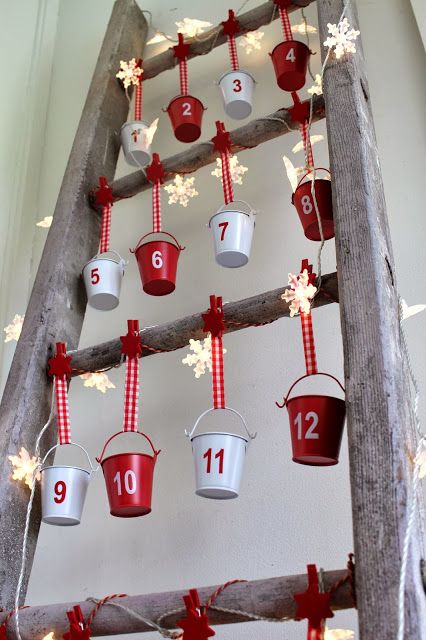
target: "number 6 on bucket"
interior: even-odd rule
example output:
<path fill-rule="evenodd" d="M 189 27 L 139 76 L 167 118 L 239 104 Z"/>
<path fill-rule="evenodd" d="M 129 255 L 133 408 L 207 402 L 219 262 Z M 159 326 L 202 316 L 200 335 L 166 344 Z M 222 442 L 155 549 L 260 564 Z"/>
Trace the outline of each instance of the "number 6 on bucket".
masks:
<path fill-rule="evenodd" d="M 256 434 L 250 434 L 244 419 L 236 410 L 226 407 L 225 402 L 223 363 L 222 333 L 225 326 L 222 305 L 222 298 L 211 295 L 210 300 L 210 309 L 202 316 L 204 323 L 204 331 L 211 333 L 212 355 L 213 409 L 208 409 L 199 416 L 191 432 L 185 432 L 191 441 L 194 460 L 196 485 L 195 494 L 206 498 L 221 499 L 229 499 L 238 497 L 246 452 L 250 440 L 254 438 Z M 222 417 L 222 412 L 227 412 L 226 417 L 231 413 L 237 416 L 243 424 L 245 431 L 244 436 L 225 431 L 216 430 L 195 435 L 194 434 L 202 418 L 211 412 L 215 412 L 215 418 Z"/>

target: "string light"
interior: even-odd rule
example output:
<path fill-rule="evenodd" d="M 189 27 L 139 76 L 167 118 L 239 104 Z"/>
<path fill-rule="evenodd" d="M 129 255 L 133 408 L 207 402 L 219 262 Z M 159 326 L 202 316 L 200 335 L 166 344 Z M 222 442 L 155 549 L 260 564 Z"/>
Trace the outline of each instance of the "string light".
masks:
<path fill-rule="evenodd" d="M 8 459 L 11 463 L 13 467 L 12 479 L 18 481 L 24 481 L 27 486 L 31 488 L 35 470 L 41 461 L 35 456 L 31 456 L 25 448 L 21 447 L 18 455 L 9 455 Z M 38 471 L 35 479 L 40 480 L 40 475 Z"/>
<path fill-rule="evenodd" d="M 185 17 L 182 21 L 175 22 L 176 26 L 178 27 L 178 31 L 188 38 L 191 38 L 201 34 L 205 31 L 205 29 L 214 26 L 209 22 Z"/>
<path fill-rule="evenodd" d="M 306 91 L 311 95 L 322 95 L 323 91 L 322 82 L 322 78 L 321 74 L 315 74 L 315 83 Z"/>
<path fill-rule="evenodd" d="M 330 629 L 326 628 L 324 634 L 324 640 L 353 640 L 355 636 L 353 630 L 343 629 Z"/>
<path fill-rule="evenodd" d="M 313 25 L 306 24 L 302 21 L 301 23 L 294 25 L 291 26 L 291 30 L 293 34 L 298 34 L 305 35 L 306 33 L 311 34 L 317 33 L 317 31 L 316 27 L 312 26 Z"/>
<path fill-rule="evenodd" d="M 189 344 L 189 348 L 194 353 L 188 353 L 184 359 L 182 359 L 182 363 L 192 367 L 194 365 L 193 370 L 195 374 L 195 378 L 198 379 L 206 372 L 206 369 L 211 372 L 212 370 L 212 361 L 211 338 L 210 334 L 203 340 L 198 340 L 190 339 Z M 223 347 L 223 355 L 227 350 Z"/>
<path fill-rule="evenodd" d="M 405 300 L 401 298 L 402 315 L 402 319 L 405 320 L 419 313 L 423 312 L 426 308 L 426 304 L 420 304 L 408 306 Z"/>
<path fill-rule="evenodd" d="M 283 160 L 288 178 L 293 192 L 295 191 L 298 185 L 299 178 L 306 172 L 306 167 L 295 167 L 291 161 L 287 156 L 283 156 Z M 312 179 L 310 173 L 307 176 L 308 179 Z"/>
<path fill-rule="evenodd" d="M 311 307 L 311 301 L 317 291 L 317 287 L 309 283 L 309 275 L 307 269 L 305 269 L 298 275 L 288 273 L 288 284 L 290 288 L 285 290 L 281 297 L 285 302 L 290 303 L 290 317 L 294 317 L 299 312 L 307 314 L 310 313 Z"/>
<path fill-rule="evenodd" d="M 145 43 L 148 45 L 150 45 L 159 43 L 163 42 L 167 40 L 171 40 L 172 38 L 163 33 L 157 32 L 150 40 Z"/>
<path fill-rule="evenodd" d="M 153 139 L 158 127 L 159 118 L 156 118 L 149 127 L 137 128 L 133 129 L 131 133 L 132 136 L 136 136 L 137 141 L 137 136 L 142 136 L 145 146 L 151 146 Z"/>
<path fill-rule="evenodd" d="M 36 226 L 39 227 L 46 228 L 50 228 L 51 225 L 53 220 L 53 216 L 45 216 L 43 219 L 36 223 Z"/>
<path fill-rule="evenodd" d="M 15 314 L 15 315 L 11 323 L 7 325 L 4 329 L 6 336 L 4 341 L 5 343 L 13 341 L 18 341 L 21 333 L 24 320 L 25 316 L 23 315 Z"/>
<path fill-rule="evenodd" d="M 324 42 L 323 44 L 335 53 L 336 58 L 340 59 L 344 53 L 356 53 L 355 40 L 360 34 L 360 30 L 351 29 L 348 19 L 346 17 L 337 24 L 338 25 L 329 23 L 327 25 L 328 31 L 330 35 Z"/>
<path fill-rule="evenodd" d="M 168 204 L 179 204 L 186 208 L 190 199 L 198 195 L 198 191 L 193 187 L 195 179 L 194 177 L 184 178 L 180 175 L 176 173 L 173 183 L 165 186 L 164 188 L 169 195 Z"/>
<path fill-rule="evenodd" d="M 54 640 L 54 633 L 53 631 L 44 636 L 42 640 Z"/>
<path fill-rule="evenodd" d="M 231 179 L 234 184 L 242 185 L 242 178 L 244 174 L 248 171 L 248 168 L 244 166 L 239 164 L 239 161 L 237 155 L 232 155 L 230 158 L 230 169 Z M 222 177 L 222 170 L 221 159 L 217 157 L 216 162 L 216 168 L 210 174 L 214 176 L 220 178 Z"/>
<path fill-rule="evenodd" d="M 317 143 L 324 140 L 324 136 L 320 134 L 316 134 L 318 135 L 312 135 L 310 136 L 310 140 L 311 146 L 313 146 Z M 292 149 L 292 153 L 297 154 L 296 153 L 304 150 L 304 146 L 303 141 L 301 141 L 295 145 Z"/>
<path fill-rule="evenodd" d="M 84 382 L 84 386 L 90 388 L 95 388 L 101 392 L 105 394 L 108 389 L 115 389 L 116 387 L 110 380 L 107 374 L 103 372 L 90 372 L 88 373 L 84 373 L 79 376 Z"/>
<path fill-rule="evenodd" d="M 138 65 L 136 60 L 137 59 L 133 58 L 128 62 L 121 60 L 120 63 L 120 70 L 116 73 L 116 77 L 123 81 L 123 87 L 127 89 L 130 85 L 138 85 L 140 81 L 140 77 L 143 73 L 143 69 Z"/>
<path fill-rule="evenodd" d="M 262 46 L 261 41 L 265 35 L 264 32 L 258 30 L 249 32 L 242 37 L 239 41 L 239 45 L 243 48 L 248 55 L 256 50 L 261 50 Z"/>

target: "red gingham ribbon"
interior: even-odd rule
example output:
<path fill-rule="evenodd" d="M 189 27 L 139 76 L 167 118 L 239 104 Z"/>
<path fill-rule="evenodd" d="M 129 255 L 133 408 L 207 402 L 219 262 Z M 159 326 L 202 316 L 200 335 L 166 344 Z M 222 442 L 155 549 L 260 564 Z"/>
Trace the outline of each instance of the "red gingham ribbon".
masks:
<path fill-rule="evenodd" d="M 301 321 L 303 342 L 306 368 L 306 374 L 311 375 L 316 374 L 318 370 L 317 367 L 316 355 L 311 313 L 305 313 L 301 312 L 300 315 Z"/>
<path fill-rule="evenodd" d="M 235 37 L 233 36 L 228 36 L 228 44 L 231 66 L 233 71 L 238 71 L 239 69 L 239 64 L 236 44 Z"/>
<path fill-rule="evenodd" d="M 305 155 L 305 161 L 307 168 L 314 168 L 314 161 L 312 147 L 309 134 L 308 136 L 308 123 L 304 122 L 303 124 L 300 124 L 300 129 Z"/>
<path fill-rule="evenodd" d="M 229 151 L 221 152 L 222 176 L 222 182 L 225 204 L 228 204 L 234 201 L 234 198 L 232 182 L 230 167 L 230 155 Z"/>
<path fill-rule="evenodd" d="M 159 179 L 152 185 L 152 205 L 153 227 L 153 233 L 161 232 L 162 228 L 161 215 L 161 184 Z"/>
<path fill-rule="evenodd" d="M 279 12 L 285 41 L 289 41 L 293 39 L 292 31 L 291 29 L 291 25 L 288 13 L 287 8 L 279 6 Z"/>
<path fill-rule="evenodd" d="M 136 85 L 135 95 L 134 112 L 135 120 L 139 122 L 142 118 L 142 81 L 140 77 L 139 80 L 139 84 Z"/>
<path fill-rule="evenodd" d="M 141 351 L 139 332 L 139 322 L 136 320 L 128 320 L 128 332 L 126 336 L 121 336 L 122 347 L 122 351 L 126 356 L 126 371 L 124 401 L 124 408 L 123 431 L 138 431 L 138 412 L 139 390 L 139 355 Z"/>
<path fill-rule="evenodd" d="M 66 374 L 62 376 L 56 376 L 55 383 L 55 389 L 57 413 L 58 439 L 60 444 L 70 444 L 71 440 L 69 411 L 67 385 L 67 381 Z"/>
<path fill-rule="evenodd" d="M 188 95 L 188 78 L 187 59 L 185 58 L 180 60 L 179 65 L 180 90 L 181 95 Z"/>
<path fill-rule="evenodd" d="M 213 397 L 214 409 L 221 409 L 225 408 L 225 397 L 224 378 L 223 355 L 222 335 L 216 336 L 211 335 L 212 361 L 212 381 Z"/>
<path fill-rule="evenodd" d="M 111 218 L 112 206 L 111 203 L 102 207 L 101 235 L 100 238 L 99 253 L 104 253 L 109 251 L 110 245 Z"/>

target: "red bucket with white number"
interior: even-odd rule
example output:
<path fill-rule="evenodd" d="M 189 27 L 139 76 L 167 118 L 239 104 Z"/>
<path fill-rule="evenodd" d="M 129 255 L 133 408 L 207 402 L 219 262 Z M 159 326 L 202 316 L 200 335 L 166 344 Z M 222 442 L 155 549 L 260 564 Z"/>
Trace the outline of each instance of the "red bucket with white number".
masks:
<path fill-rule="evenodd" d="M 201 125 L 203 113 L 205 109 L 201 101 L 197 98 L 187 95 L 175 97 L 169 104 L 167 110 L 175 136 L 180 142 L 190 143 L 195 141 L 201 136 Z"/>
<path fill-rule="evenodd" d="M 292 40 L 279 43 L 270 54 L 273 64 L 278 85 L 282 90 L 290 92 L 299 90 L 304 86 L 306 79 L 306 74 L 311 51 L 303 42 Z"/>
<path fill-rule="evenodd" d="M 321 236 L 315 204 L 312 192 L 312 181 L 310 180 L 303 182 L 309 174 L 305 174 L 300 181 L 295 191 L 292 196 L 292 202 L 296 208 L 303 227 L 305 236 L 309 239 L 315 241 L 321 241 Z M 331 182 L 326 179 L 314 179 L 315 184 L 314 189 L 324 240 L 330 239 L 334 237 L 334 229 Z M 315 171 L 325 171 L 329 173 L 327 169 L 319 168 Z"/>
<path fill-rule="evenodd" d="M 152 442 L 146 434 L 139 432 L 119 432 L 108 438 L 100 457 L 96 459 L 101 465 L 103 470 L 110 508 L 111 515 L 126 518 L 146 515 L 151 512 L 152 490 L 154 470 L 159 451 L 155 450 Z M 105 451 L 109 443 L 119 435 L 125 434 L 134 433 L 143 437 L 147 440 L 152 450 L 153 455 L 138 452 L 113 454 L 104 459 Z"/>
<path fill-rule="evenodd" d="M 341 442 L 345 418 L 345 399 L 323 395 L 306 395 L 289 398 L 290 394 L 295 386 L 302 380 L 313 375 L 322 375 L 327 376 L 335 380 L 344 393 L 344 388 L 335 377 L 325 373 L 318 373 L 302 376 L 292 385 L 282 405 L 276 404 L 281 408 L 286 406 L 288 411 L 293 451 L 293 461 L 301 464 L 313 466 L 330 466 L 338 463 Z"/>
<path fill-rule="evenodd" d="M 178 242 L 174 236 L 165 232 L 150 232 L 141 238 L 135 249 L 131 251 L 136 257 L 142 282 L 143 289 L 147 294 L 155 296 L 161 296 L 169 294 L 173 292 L 175 288 L 178 260 L 180 253 L 184 248 Z M 174 243 L 163 239 L 149 240 L 145 239 L 152 236 L 166 236 L 173 239 Z"/>

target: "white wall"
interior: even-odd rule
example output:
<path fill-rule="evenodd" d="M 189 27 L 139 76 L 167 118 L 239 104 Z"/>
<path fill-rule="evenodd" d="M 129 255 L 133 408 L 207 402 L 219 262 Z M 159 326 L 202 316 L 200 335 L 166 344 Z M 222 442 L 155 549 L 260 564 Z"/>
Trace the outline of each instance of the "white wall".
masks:
<path fill-rule="evenodd" d="M 142 519 L 122 520 L 109 517 L 103 477 L 99 473 L 90 487 L 82 523 L 78 528 L 60 530 L 43 524 L 27 600 L 33 604 L 82 599 L 118 591 L 133 594 L 220 583 L 232 578 L 252 579 L 303 572 L 310 561 L 326 568 L 343 568 L 352 542 L 346 439 L 339 466 L 320 469 L 298 466 L 291 462 L 287 414 L 274 405 L 304 368 L 299 320 L 284 319 L 269 326 L 239 332 L 224 338 L 227 403 L 242 412 L 258 435 L 249 452 L 240 499 L 221 503 L 195 497 L 191 450 L 183 432 L 211 402 L 210 377 L 195 380 L 191 371 L 180 363 L 186 350 L 144 359 L 141 363 L 141 424 L 162 450 L 155 475 L 152 515 Z M 229 302 L 286 284 L 287 271 L 297 271 L 302 257 L 316 260 L 317 246 L 304 238 L 290 200 L 291 192 L 280 160 L 300 138 L 293 133 L 238 156 L 249 169 L 242 187 L 236 187 L 235 193 L 259 210 L 252 258 L 246 268 L 230 272 L 215 265 L 206 223 L 222 202 L 221 186 L 208 167 L 196 173 L 196 186 L 200 194 L 187 209 L 167 205 L 163 196 L 164 227 L 188 247 L 180 259 L 177 292 L 161 300 L 142 293 L 134 258 L 127 251 L 151 225 L 150 196 L 147 192 L 113 207 L 112 245 L 130 260 L 118 309 L 105 315 L 88 309 L 80 346 L 97 343 L 125 332 L 127 318 L 138 317 L 144 327 L 206 309 L 210 292 L 220 294 Z M 424 53 L 412 11 L 395 0 L 372 3 L 362 0 L 358 2 L 401 295 L 411 304 L 426 301 L 426 286 L 421 276 L 426 232 L 423 214 L 424 112 Z M 52 211 L 112 4 L 111 0 L 61 0 L 49 108 L 42 159 L 38 209 L 48 216 Z M 74 379 L 70 393 L 73 436 L 97 456 L 107 436 L 121 428 L 124 368 L 109 373 L 117 388 L 104 396 Z M 225 119 L 214 82 L 228 66 L 226 47 L 189 63 L 190 90 L 206 103 L 202 140 L 214 135 L 214 121 L 220 117 L 230 129 L 238 125 Z M 279 21 L 265 28 L 263 52 L 248 57 L 241 52 L 241 63 L 253 72 L 258 81 L 254 118 L 271 112 L 290 101 L 276 86 L 267 52 L 280 40 Z M 164 157 L 184 148 L 172 136 L 167 118 L 160 110 L 178 90 L 178 71 L 167 72 L 146 84 L 144 117 L 148 120 L 162 114 L 154 148 Z M 314 324 L 320 368 L 343 378 L 342 355 L 337 304 L 315 311 Z M 291 638 L 298 640 L 307 636 L 305 622 L 279 626 L 263 623 L 216 629 L 221 638 Z M 195 14 L 190 0 L 154 2 L 145 2 L 159 28 L 172 33 L 174 21 Z M 425 392 L 426 369 L 419 346 L 424 338 L 424 316 L 416 316 L 406 324 L 414 365 Z M 225 17 L 229 4 L 222 0 L 197 7 L 197 17 L 216 23 Z M 334 241 L 328 241 L 323 256 L 324 273 L 335 271 Z M 356 618 L 352 611 L 337 615 L 331 626 L 355 628 Z M 318 166 L 328 165 L 325 143 L 313 148 Z M 38 228 L 34 245 L 34 266 L 39 256 L 46 233 Z M 313 132 L 325 134 L 325 122 L 314 125 Z M 118 175 L 125 175 L 130 169 L 120 160 Z M 317 390 L 334 391 L 333 387 L 317 383 Z M 307 12 L 311 23 L 316 23 L 314 7 Z M 313 72 L 319 69 L 319 52 L 313 60 Z M 386 41 L 376 37 L 385 28 Z"/>

